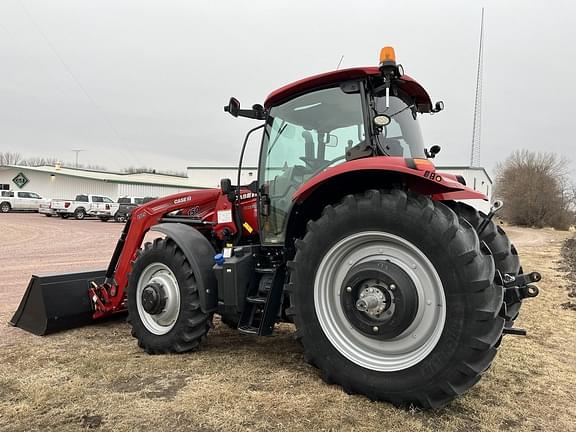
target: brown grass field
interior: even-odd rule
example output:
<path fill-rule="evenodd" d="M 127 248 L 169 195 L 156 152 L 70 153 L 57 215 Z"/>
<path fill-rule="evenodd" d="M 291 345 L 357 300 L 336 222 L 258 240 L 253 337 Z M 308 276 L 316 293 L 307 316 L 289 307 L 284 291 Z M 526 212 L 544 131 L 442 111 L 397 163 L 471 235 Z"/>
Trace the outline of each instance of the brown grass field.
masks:
<path fill-rule="evenodd" d="M 216 322 L 202 351 L 183 355 L 150 356 L 142 352 L 131 337 L 127 323 L 115 322 L 82 328 L 46 337 L 37 337 L 6 325 L 17 306 L 31 273 L 104 268 L 122 226 L 112 223 L 51 219 L 35 214 L 0 214 L 0 260 L 2 271 L 0 314 L 0 431 L 73 431 L 87 429 L 102 431 L 313 431 L 512 431 L 521 430 L 576 431 L 576 312 L 558 306 L 568 300 L 567 294 L 570 283 L 562 266 L 560 248 L 569 234 L 551 230 L 507 229 L 522 255 L 524 269 L 542 271 L 541 296 L 526 302 L 517 325 L 528 329 L 528 337 L 506 336 L 493 366 L 471 391 L 444 409 L 436 411 L 402 410 L 385 403 L 374 403 L 363 397 L 346 395 L 339 387 L 325 384 L 315 369 L 304 362 L 301 349 L 291 336 L 292 328 L 283 324 L 272 338 L 257 338 L 237 333 Z"/>

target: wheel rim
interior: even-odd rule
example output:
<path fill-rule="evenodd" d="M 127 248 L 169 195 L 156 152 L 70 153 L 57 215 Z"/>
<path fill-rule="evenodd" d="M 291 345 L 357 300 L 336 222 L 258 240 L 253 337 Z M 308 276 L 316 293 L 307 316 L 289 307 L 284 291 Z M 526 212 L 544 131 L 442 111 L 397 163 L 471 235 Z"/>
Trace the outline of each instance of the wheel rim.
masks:
<path fill-rule="evenodd" d="M 10 207 L 6 204 L 2 204 L 1 211 L 5 213 L 7 213 L 9 211 Z"/>
<path fill-rule="evenodd" d="M 386 232 L 368 231 L 354 234 L 343 239 L 336 244 L 326 253 L 317 270 L 314 286 L 315 311 L 325 335 L 336 349 L 345 357 L 354 363 L 371 370 L 382 371 L 394 371 L 406 369 L 419 363 L 433 350 L 441 336 L 445 321 L 446 307 L 443 285 L 433 265 L 415 245 L 400 237 Z M 370 337 L 359 331 L 348 318 L 341 297 L 347 294 L 344 286 L 348 273 L 356 267 L 384 262 L 389 262 L 409 276 L 417 294 L 418 303 L 414 318 L 405 330 L 397 336 L 387 340 Z"/>
<path fill-rule="evenodd" d="M 141 320 L 147 330 L 156 335 L 162 335 L 168 333 L 174 326 L 179 315 L 180 307 L 180 289 L 176 278 L 170 268 L 164 264 L 159 262 L 150 264 L 146 267 L 139 277 L 136 289 L 136 300 L 138 313 Z M 145 288 L 155 284 L 160 285 L 163 289 L 166 298 L 165 305 L 160 313 L 152 314 L 145 311 L 142 299 L 142 295 Z"/>

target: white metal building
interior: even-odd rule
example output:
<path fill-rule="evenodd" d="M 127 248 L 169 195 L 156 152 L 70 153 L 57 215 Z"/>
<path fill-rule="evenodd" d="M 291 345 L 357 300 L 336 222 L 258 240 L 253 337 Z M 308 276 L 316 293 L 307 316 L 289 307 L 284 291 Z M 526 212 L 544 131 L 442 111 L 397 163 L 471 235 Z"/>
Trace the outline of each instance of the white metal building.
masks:
<path fill-rule="evenodd" d="M 193 185 L 188 178 L 168 175 L 143 173 L 133 174 L 117 173 L 49 166 L 33 167 L 17 166 L 12 165 L 8 166 L 0 166 L 0 189 L 24 190 L 38 193 L 41 197 L 72 199 L 78 194 L 97 194 L 107 196 L 114 200 L 123 196 L 150 197 L 159 197 L 193 189 L 202 189 L 202 186 Z"/>
<path fill-rule="evenodd" d="M 220 180 L 224 178 L 230 178 L 233 184 L 237 183 L 238 168 L 233 166 L 189 166 L 187 169 L 187 174 L 190 182 L 197 185 L 211 188 L 220 187 Z M 245 185 L 257 180 L 258 172 L 258 168 L 252 166 L 242 167 L 241 180 L 241 184 Z"/>
<path fill-rule="evenodd" d="M 219 188 L 221 178 L 230 178 L 235 185 L 237 177 L 237 166 L 200 166 L 187 168 L 188 177 L 144 173 L 140 174 L 126 174 L 48 166 L 36 167 L 11 166 L 0 166 L 0 188 L 16 190 L 20 189 L 35 192 L 46 198 L 73 198 L 78 194 L 99 194 L 107 196 L 114 200 L 123 196 L 148 197 L 146 196 L 159 197 L 191 189 Z M 440 166 L 437 170 L 451 173 L 463 176 L 468 186 L 491 197 L 492 192 L 492 180 L 484 168 L 460 166 Z M 241 184 L 248 184 L 257 179 L 258 172 L 257 167 L 249 166 L 242 169 Z M 488 212 L 490 207 L 488 202 L 473 200 L 467 203 L 484 212 Z M 22 184 L 21 189 L 18 183 Z"/>
<path fill-rule="evenodd" d="M 486 195 L 492 200 L 493 186 L 493 181 L 484 168 L 480 167 L 456 166 L 437 166 L 437 170 L 457 175 L 461 175 L 465 180 L 467 186 Z M 464 202 L 485 213 L 489 212 L 491 206 L 490 202 L 479 200 L 464 200 Z"/>

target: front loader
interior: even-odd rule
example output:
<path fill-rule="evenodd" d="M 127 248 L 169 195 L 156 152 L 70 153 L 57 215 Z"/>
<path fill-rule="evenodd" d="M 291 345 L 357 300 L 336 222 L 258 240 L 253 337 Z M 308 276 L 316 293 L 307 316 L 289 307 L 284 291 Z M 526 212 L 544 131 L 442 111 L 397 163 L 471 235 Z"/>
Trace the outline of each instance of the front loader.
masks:
<path fill-rule="evenodd" d="M 307 360 L 319 368 L 324 379 L 354 393 L 404 406 L 441 407 L 473 386 L 495 358 L 503 333 L 525 334 L 513 325 L 523 300 L 538 294 L 539 273 L 523 273 L 516 249 L 492 218 L 501 205 L 498 201 L 487 216 L 460 201 L 488 197 L 466 186 L 463 177 L 435 170 L 432 160 L 441 149 L 437 146 L 425 147 L 417 118 L 443 110 L 443 103 L 432 103 L 426 90 L 397 65 L 393 48 L 382 49 L 379 66 L 339 70 L 306 78 L 273 91 L 262 104 L 244 110 L 233 97 L 224 111 L 259 122 L 244 139 L 236 184 L 224 178 L 219 189 L 185 192 L 152 201 L 131 212 L 107 270 L 86 273 L 33 277 L 12 324 L 39 335 L 126 313 L 139 347 L 153 354 L 191 351 L 201 346 L 217 313 L 225 324 L 243 333 L 262 336 L 273 334 L 276 322 L 294 323 Z M 262 133 L 258 179 L 249 185 L 239 185 L 242 160 L 249 134 Z M 151 243 L 143 243 L 144 235 L 151 230 L 163 234 Z"/>

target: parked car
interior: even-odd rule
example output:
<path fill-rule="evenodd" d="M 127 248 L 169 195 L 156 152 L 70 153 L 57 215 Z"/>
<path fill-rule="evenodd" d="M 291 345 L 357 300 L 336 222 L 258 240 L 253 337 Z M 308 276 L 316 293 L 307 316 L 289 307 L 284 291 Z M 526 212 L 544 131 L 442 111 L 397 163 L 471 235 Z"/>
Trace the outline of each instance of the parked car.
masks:
<path fill-rule="evenodd" d="M 142 198 L 138 197 L 122 197 L 118 199 L 119 208 L 114 216 L 115 222 L 126 222 L 129 216 L 133 209 L 140 205 L 158 199 L 155 197 L 146 197 Z"/>
<path fill-rule="evenodd" d="M 56 211 L 52 207 L 52 200 L 39 204 L 38 213 L 43 214 L 48 217 L 52 216 L 57 215 Z"/>
<path fill-rule="evenodd" d="M 34 192 L 24 191 L 18 191 L 2 190 L 0 193 L 0 213 L 6 213 L 12 211 L 38 211 L 40 205 L 49 202 L 49 200 L 43 198 L 38 194 Z"/>
<path fill-rule="evenodd" d="M 120 206 L 108 197 L 99 195 L 85 194 L 80 194 L 73 200 L 52 200 L 52 207 L 60 217 L 65 218 L 72 216 L 78 220 L 84 219 L 88 216 L 96 216 L 105 222 L 114 216 Z"/>

